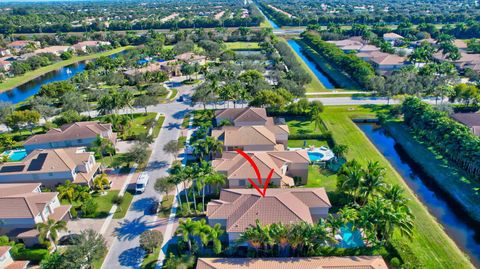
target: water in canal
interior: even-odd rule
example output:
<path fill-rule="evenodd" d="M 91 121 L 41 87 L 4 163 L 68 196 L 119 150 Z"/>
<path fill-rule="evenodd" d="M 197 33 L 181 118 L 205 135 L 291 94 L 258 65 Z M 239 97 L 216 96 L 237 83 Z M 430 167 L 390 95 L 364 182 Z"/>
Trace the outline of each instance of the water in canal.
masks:
<path fill-rule="evenodd" d="M 471 220 L 464 214 L 462 214 L 462 210 L 454 205 L 447 195 L 440 190 L 422 171 L 406 154 L 395 142 L 393 138 L 385 134 L 384 130 L 377 125 L 373 124 L 358 124 L 359 127 L 367 136 L 377 148 L 390 162 L 417 196 L 428 209 L 431 214 L 436 217 L 445 229 L 447 233 L 465 253 L 467 253 L 476 267 L 480 269 L 480 227 Z"/>
<path fill-rule="evenodd" d="M 335 86 L 329 78 L 317 68 L 316 64 L 309 60 L 306 56 L 302 50 L 301 46 L 297 43 L 297 41 L 291 39 L 287 41 L 289 42 L 288 43 L 295 52 L 306 64 L 310 70 L 311 70 L 324 86 L 327 89 L 333 89 L 336 87 Z"/>

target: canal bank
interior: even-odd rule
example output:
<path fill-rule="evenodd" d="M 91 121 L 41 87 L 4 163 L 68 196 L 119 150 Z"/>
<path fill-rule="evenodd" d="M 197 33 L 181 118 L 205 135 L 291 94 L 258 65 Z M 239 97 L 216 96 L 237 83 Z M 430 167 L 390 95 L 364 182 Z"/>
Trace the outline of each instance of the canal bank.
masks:
<path fill-rule="evenodd" d="M 132 48 L 133 47 L 127 46 L 103 52 L 89 55 L 75 57 L 71 59 L 52 64 L 27 73 L 21 76 L 12 78 L 0 84 L 0 101 L 9 102 L 16 104 L 24 101 L 38 92 L 41 86 L 48 83 L 69 79 L 76 74 L 85 70 L 85 62 L 91 60 L 104 56 L 111 56 Z"/>
<path fill-rule="evenodd" d="M 430 213 L 434 216 L 457 246 L 469 256 L 473 264 L 478 268 L 480 267 L 480 226 L 454 201 L 451 198 L 422 168 L 405 152 L 401 145 L 397 144 L 394 138 L 388 135 L 385 129 L 373 123 L 361 123 L 357 125 L 375 146 L 379 150 L 395 169 L 418 198 L 427 208 Z"/>

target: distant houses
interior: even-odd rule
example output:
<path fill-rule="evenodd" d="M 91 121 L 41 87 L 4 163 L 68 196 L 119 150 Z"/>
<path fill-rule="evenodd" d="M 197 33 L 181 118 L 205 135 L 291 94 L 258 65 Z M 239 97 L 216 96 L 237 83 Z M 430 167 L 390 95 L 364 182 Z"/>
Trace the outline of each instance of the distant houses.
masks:
<path fill-rule="evenodd" d="M 110 140 L 115 145 L 117 136 L 112 130 L 112 125 L 110 124 L 95 122 L 78 122 L 64 125 L 59 128 L 54 128 L 43 134 L 34 135 L 30 137 L 24 142 L 24 146 L 28 153 L 37 149 L 50 149 L 72 147 L 87 147 L 92 146 L 97 139 L 99 137 Z"/>
<path fill-rule="evenodd" d="M 34 51 L 34 55 L 35 54 L 49 53 L 54 55 L 59 56 L 63 53 L 68 51 L 72 51 L 73 50 L 72 46 L 50 46 L 45 48 L 37 49 Z"/>
<path fill-rule="evenodd" d="M 100 41 L 92 40 L 90 41 L 83 41 L 76 44 L 72 46 L 73 49 L 78 52 L 87 52 L 89 48 L 96 48 L 102 46 L 107 46 L 111 45 L 111 43 L 107 41 Z"/>
<path fill-rule="evenodd" d="M 0 234 L 5 234 L 12 238 L 21 239 L 25 245 L 30 246 L 38 244 L 38 232 L 35 228 L 36 224 L 45 222 L 49 219 L 58 220 L 70 220 L 70 215 L 69 211 L 72 205 L 61 205 L 56 192 L 42 192 L 40 189 L 40 183 L 27 183 L 21 184 L 15 183 L 13 184 L 0 184 L 0 221 L 3 223 L 0 227 Z"/>
<path fill-rule="evenodd" d="M 155 62 L 147 64 L 147 66 L 139 68 L 130 69 L 124 72 L 124 74 L 131 77 L 142 74 L 162 71 L 166 73 L 170 76 L 180 76 L 181 74 L 181 67 L 177 61 L 175 60 L 171 60 L 169 61 Z"/>
<path fill-rule="evenodd" d="M 85 151 L 85 148 L 60 148 L 58 149 L 39 149 L 35 150 L 26 156 L 22 161 L 16 162 L 9 162 L 0 164 L 0 183 L 40 183 L 45 186 L 50 187 L 65 183 L 68 180 L 74 183 L 91 186 L 94 178 L 99 172 L 100 165 L 96 161 L 93 153 Z"/>
<path fill-rule="evenodd" d="M 258 219 L 262 225 L 277 223 L 282 223 L 286 224 L 303 222 L 311 224 L 316 223 L 319 219 L 327 217 L 331 204 L 324 188 L 281 189 L 269 188 L 264 198 L 254 189 L 223 189 L 219 199 L 210 201 L 207 206 L 207 216 L 209 224 L 214 225 L 218 223 L 227 231 L 229 242 L 235 242 L 244 231 L 251 226 L 254 226 Z"/>
<path fill-rule="evenodd" d="M 40 42 L 36 41 L 28 40 L 16 40 L 18 41 L 14 41 L 8 44 L 7 43 L 7 47 L 17 52 L 22 50 L 31 44 L 34 48 L 38 48 L 41 46 Z"/>
<path fill-rule="evenodd" d="M 240 268 L 245 269 L 265 269 L 267 268 L 288 269 L 312 268 L 317 269 L 387 269 L 389 268 L 381 256 L 347 256 L 343 257 L 309 257 L 277 258 L 198 258 L 196 269 L 236 269 Z"/>

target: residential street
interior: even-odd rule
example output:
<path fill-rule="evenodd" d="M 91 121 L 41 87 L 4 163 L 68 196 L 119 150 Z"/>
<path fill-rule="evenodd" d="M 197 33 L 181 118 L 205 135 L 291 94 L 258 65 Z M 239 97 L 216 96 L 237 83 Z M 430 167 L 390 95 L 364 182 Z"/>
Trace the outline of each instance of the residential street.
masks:
<path fill-rule="evenodd" d="M 149 209 L 155 200 L 161 201 L 161 197 L 154 189 L 155 180 L 160 177 L 167 175 L 167 171 L 172 161 L 172 157 L 168 154 L 164 154 L 163 147 L 168 141 L 178 139 L 182 122 L 185 115 L 191 108 L 186 104 L 175 101 L 172 103 L 159 105 L 149 111 L 161 112 L 165 114 L 165 120 L 160 133 L 156 140 L 152 145 L 152 153 L 146 169 L 149 175 L 150 179 L 145 192 L 135 196 L 125 218 L 117 222 L 115 227 L 108 229 L 112 234 L 115 237 L 112 244 L 109 248 L 109 252 L 103 264 L 102 268 L 139 268 L 144 256 L 144 252 L 139 246 L 139 236 L 143 231 L 156 228 L 162 225 L 161 221 L 158 221 L 156 215 L 149 214 Z M 188 94 L 193 86 L 182 86 L 178 88 L 180 94 Z"/>

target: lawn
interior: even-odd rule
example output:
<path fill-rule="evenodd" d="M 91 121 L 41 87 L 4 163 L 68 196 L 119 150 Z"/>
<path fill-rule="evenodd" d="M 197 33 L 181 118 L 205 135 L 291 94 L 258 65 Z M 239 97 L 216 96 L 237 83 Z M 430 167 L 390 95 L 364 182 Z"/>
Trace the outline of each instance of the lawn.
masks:
<path fill-rule="evenodd" d="M 107 216 L 113 205 L 113 198 L 117 196 L 119 192 L 118 190 L 110 190 L 112 191 L 108 191 L 106 195 L 101 195 L 97 193 L 92 194 L 92 196 L 93 200 L 97 203 L 98 207 L 97 211 L 94 217 L 97 218 L 103 218 Z"/>
<path fill-rule="evenodd" d="M 308 171 L 308 179 L 307 183 L 304 187 L 323 187 L 325 188 L 327 192 L 334 192 L 336 189 L 336 175 L 328 170 L 328 169 L 321 168 L 317 165 L 310 165 Z"/>
<path fill-rule="evenodd" d="M 70 59 L 64 61 L 60 61 L 53 64 L 25 73 L 25 74 L 6 79 L 4 82 L 0 83 L 0 92 L 8 90 L 17 87 L 44 74 L 81 61 L 89 60 L 97 58 L 103 56 L 107 56 L 118 53 L 127 49 L 134 48 L 130 46 L 121 47 L 111 50 L 99 53 L 82 56 L 75 56 Z"/>
<path fill-rule="evenodd" d="M 298 44 L 303 48 L 307 56 L 324 72 L 332 79 L 334 80 L 336 84 L 340 86 L 340 88 L 349 89 L 359 89 L 361 88 L 358 84 L 345 74 L 343 73 L 335 67 L 331 65 L 320 55 L 303 42 L 301 40 L 297 40 Z"/>
<path fill-rule="evenodd" d="M 406 197 L 410 200 L 409 206 L 415 218 L 415 225 L 413 234 L 411 239 L 403 236 L 397 233 L 394 236 L 395 244 L 401 255 L 414 255 L 424 268 L 475 268 L 468 259 L 448 236 L 433 216 L 431 216 L 425 206 L 418 200 L 413 192 L 407 185 L 386 159 L 375 147 L 368 139 L 364 133 L 352 122 L 351 117 L 372 117 L 374 114 L 371 109 L 363 107 L 347 106 L 334 106 L 330 107 L 326 107 L 323 115 L 323 119 L 327 127 L 332 133 L 336 143 L 348 145 L 349 150 L 346 157 L 350 160 L 355 159 L 364 165 L 369 161 L 378 161 L 381 166 L 385 167 L 387 172 L 386 181 L 392 184 L 398 184 L 404 188 Z"/>
<path fill-rule="evenodd" d="M 126 191 L 124 194 L 123 199 L 120 205 L 118 206 L 116 211 L 113 216 L 114 219 L 120 219 L 124 218 L 133 199 L 133 193 L 130 191 Z"/>
<path fill-rule="evenodd" d="M 147 255 L 144 259 L 140 268 L 143 269 L 152 269 L 156 268 L 156 265 L 161 248 L 159 247 L 155 249 L 153 253 Z"/>
<path fill-rule="evenodd" d="M 154 138 L 157 138 L 163 125 L 164 119 L 165 121 L 165 116 L 161 115 L 158 120 L 153 130 L 152 134 Z"/>
<path fill-rule="evenodd" d="M 173 203 L 174 197 L 173 195 L 164 195 L 162 199 L 162 200 L 160 208 L 158 215 L 159 218 L 168 218 L 170 214 Z"/>
<path fill-rule="evenodd" d="M 148 132 L 147 126 L 144 125 L 146 121 L 155 119 L 156 115 L 156 113 L 152 112 L 150 112 L 146 115 L 142 113 L 140 114 L 134 114 L 133 119 L 132 121 L 131 119 L 131 125 L 129 128 L 129 134 L 135 137 L 141 134 L 149 133 Z"/>
<path fill-rule="evenodd" d="M 436 181 L 437 185 L 452 196 L 475 220 L 480 221 L 480 207 L 478 202 L 479 197 L 478 193 L 473 189 L 479 185 L 475 183 L 458 167 L 416 140 L 408 130 L 408 127 L 399 122 L 390 122 L 384 126 L 389 133 L 402 147 L 407 153 L 422 169 L 432 180 Z"/>
<path fill-rule="evenodd" d="M 303 116 L 286 116 L 288 117 L 283 117 L 286 121 L 289 128 L 290 132 L 291 135 L 310 134 L 321 134 L 323 130 L 315 130 L 315 123 L 310 118 Z"/>
<path fill-rule="evenodd" d="M 306 92 L 329 92 L 320 81 L 317 77 L 310 69 L 307 65 L 293 49 L 292 50 L 289 44 L 288 46 L 292 51 L 292 52 L 295 56 L 303 69 L 309 74 L 312 79 L 312 80 L 309 84 L 305 85 Z M 287 41 L 283 38 L 279 38 L 279 41 L 287 43 Z"/>
<path fill-rule="evenodd" d="M 330 146 L 328 142 L 329 141 L 317 139 L 289 139 L 288 142 L 288 147 L 295 148 L 303 148 L 308 147 L 312 145 L 316 147 L 325 146 Z"/>
<path fill-rule="evenodd" d="M 261 47 L 260 47 L 258 42 L 244 42 L 238 41 L 240 42 L 225 42 L 226 48 L 230 50 L 261 50 Z"/>

